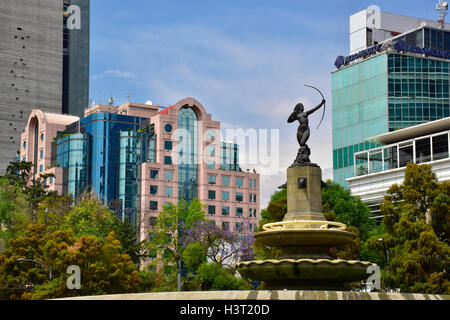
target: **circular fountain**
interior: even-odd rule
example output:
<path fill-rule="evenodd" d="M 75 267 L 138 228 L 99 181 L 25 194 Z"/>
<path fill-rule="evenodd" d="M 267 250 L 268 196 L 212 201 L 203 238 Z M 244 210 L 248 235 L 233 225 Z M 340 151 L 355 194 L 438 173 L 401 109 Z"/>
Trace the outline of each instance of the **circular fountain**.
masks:
<path fill-rule="evenodd" d="M 327 221 L 322 212 L 322 172 L 319 166 L 310 162 L 309 157 L 310 151 L 302 135 L 298 134 L 300 148 L 295 162 L 287 171 L 287 213 L 282 222 L 268 224 L 263 226 L 263 231 L 255 235 L 255 241 L 265 246 L 278 248 L 281 252 L 278 260 L 260 260 L 241 262 L 236 265 L 237 269 L 243 277 L 253 280 L 264 281 L 267 289 L 276 290 L 282 289 L 323 290 L 344 290 L 345 283 L 364 280 L 368 278 L 367 269 L 372 263 L 368 262 L 333 259 L 330 254 L 332 248 L 341 247 L 357 238 L 355 234 L 346 230 L 346 225 L 341 223 Z M 299 115 L 291 115 L 290 119 L 294 118 L 300 121 L 299 132 L 303 134 L 303 128 L 304 122 L 301 117 L 307 117 L 308 113 L 303 113 Z"/>

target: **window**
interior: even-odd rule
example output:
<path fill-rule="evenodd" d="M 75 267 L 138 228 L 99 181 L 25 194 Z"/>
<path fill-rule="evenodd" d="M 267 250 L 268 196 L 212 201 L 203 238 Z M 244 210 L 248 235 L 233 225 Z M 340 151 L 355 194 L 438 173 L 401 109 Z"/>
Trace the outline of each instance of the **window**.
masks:
<path fill-rule="evenodd" d="M 41 163 L 39 172 L 43 172 L 43 166 Z"/>
<path fill-rule="evenodd" d="M 420 139 L 415 141 L 416 147 L 416 163 L 419 163 L 418 164 L 427 162 L 431 161 L 431 148 L 430 137 L 426 137 L 428 138 Z"/>
<path fill-rule="evenodd" d="M 222 222 L 222 229 L 226 231 L 229 231 L 229 222 Z"/>
<path fill-rule="evenodd" d="M 227 206 L 223 206 L 222 209 L 222 215 L 225 216 L 229 216 L 229 214 L 230 208 Z"/>
<path fill-rule="evenodd" d="M 241 202 L 243 201 L 243 193 L 238 193 L 237 191 L 236 196 L 236 201 Z"/>
<path fill-rule="evenodd" d="M 44 133 L 42 133 L 40 137 L 40 140 L 43 141 L 44 141 Z"/>
<path fill-rule="evenodd" d="M 215 162 L 213 161 L 207 161 L 207 168 L 210 169 L 215 169 Z"/>
<path fill-rule="evenodd" d="M 216 175 L 208 175 L 208 184 L 215 185 L 216 183 Z"/>
<path fill-rule="evenodd" d="M 22 161 L 23 159 L 24 163 L 26 161 L 26 157 L 23 157 Z"/>
<path fill-rule="evenodd" d="M 236 222 L 235 226 L 235 230 L 238 232 L 244 231 L 243 230 L 243 223 L 241 222 Z"/>
<path fill-rule="evenodd" d="M 239 187 L 243 187 L 243 178 L 237 177 L 236 178 L 236 186 Z"/>
<path fill-rule="evenodd" d="M 206 154 L 209 156 L 210 156 L 214 157 L 215 155 L 215 146 L 211 145 L 209 145 L 206 150 Z"/>
<path fill-rule="evenodd" d="M 152 195 L 156 195 L 158 192 L 158 186 L 152 185 L 150 187 L 150 194 Z"/>
<path fill-rule="evenodd" d="M 50 180 L 50 184 L 53 184 L 53 177 L 51 175 Z"/>
<path fill-rule="evenodd" d="M 256 198 L 256 194 L 253 194 L 253 202 L 256 203 L 257 202 Z"/>
<path fill-rule="evenodd" d="M 216 191 L 212 190 L 209 190 L 208 193 L 208 199 L 211 200 L 215 200 L 216 198 Z"/>
<path fill-rule="evenodd" d="M 255 209 L 254 208 L 253 215 L 254 217 L 258 216 L 255 214 L 257 214 L 257 210 Z"/>
<path fill-rule="evenodd" d="M 43 159 L 44 155 L 44 151 L 42 148 L 40 151 L 40 159 Z"/>
<path fill-rule="evenodd" d="M 208 129 L 207 134 L 209 138 L 214 139 L 216 135 L 215 129 Z"/>
<path fill-rule="evenodd" d="M 157 219 L 156 217 L 149 217 L 149 226 L 153 227 L 154 226 L 156 225 Z"/>
<path fill-rule="evenodd" d="M 252 202 L 253 197 L 252 199 L 252 193 L 249 193 L 249 202 Z"/>
<path fill-rule="evenodd" d="M 173 127 L 172 126 L 171 124 L 166 124 L 165 127 L 164 126 L 166 132 L 168 133 L 172 132 Z"/>
<path fill-rule="evenodd" d="M 23 143 L 23 147 L 25 150 L 27 146 L 27 142 L 25 140 Z"/>
<path fill-rule="evenodd" d="M 216 207 L 214 206 L 208 206 L 208 214 L 213 215 L 215 215 L 216 211 Z"/>
<path fill-rule="evenodd" d="M 255 179 L 253 179 L 253 188 L 254 188 L 258 187 L 256 186 L 257 182 L 257 180 Z"/>
<path fill-rule="evenodd" d="M 168 156 L 165 156 L 164 159 L 164 164 L 167 165 L 172 165 L 172 157 Z"/>
<path fill-rule="evenodd" d="M 223 191 L 222 194 L 222 199 L 223 201 L 227 201 L 231 200 L 229 198 L 229 192 L 225 191 Z"/>
<path fill-rule="evenodd" d="M 158 178 L 158 170 L 150 170 L 150 178 L 154 180 L 157 180 Z"/>
<path fill-rule="evenodd" d="M 170 150 L 168 151 L 172 150 L 172 141 L 166 141 L 165 140 L 164 145 L 165 150 Z"/>
<path fill-rule="evenodd" d="M 165 180 L 168 181 L 172 181 L 173 179 L 173 171 L 165 171 Z"/>
<path fill-rule="evenodd" d="M 243 208 L 241 208 L 237 207 L 236 210 L 236 216 L 238 217 L 242 217 L 243 215 Z"/>
<path fill-rule="evenodd" d="M 252 188 L 252 179 L 247 180 L 249 181 L 249 188 Z"/>
<path fill-rule="evenodd" d="M 173 193 L 173 187 L 167 186 L 164 188 L 164 192 L 165 196 L 170 197 L 172 197 Z"/>
<path fill-rule="evenodd" d="M 150 210 L 154 210 L 153 211 L 158 209 L 158 202 L 156 201 L 150 201 Z"/>
<path fill-rule="evenodd" d="M 433 160 L 437 160 L 444 159 L 448 158 L 449 153 L 448 146 L 448 134 L 443 134 L 445 135 L 435 136 L 432 138 L 433 150 Z"/>
<path fill-rule="evenodd" d="M 225 186 L 229 186 L 230 184 L 230 176 L 222 176 L 222 185 Z"/>
<path fill-rule="evenodd" d="M 253 215 L 253 211 L 252 210 L 254 209 L 250 208 L 249 209 L 249 217 L 252 217 Z"/>

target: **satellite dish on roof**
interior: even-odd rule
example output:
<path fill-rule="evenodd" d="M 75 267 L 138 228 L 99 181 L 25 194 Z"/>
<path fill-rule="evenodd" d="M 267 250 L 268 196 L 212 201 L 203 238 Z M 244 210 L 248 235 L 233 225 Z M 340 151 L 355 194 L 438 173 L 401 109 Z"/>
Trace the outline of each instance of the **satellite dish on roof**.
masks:
<path fill-rule="evenodd" d="M 150 106 L 154 104 L 151 102 L 153 101 L 149 100 L 145 102 L 146 105 L 150 105 Z"/>

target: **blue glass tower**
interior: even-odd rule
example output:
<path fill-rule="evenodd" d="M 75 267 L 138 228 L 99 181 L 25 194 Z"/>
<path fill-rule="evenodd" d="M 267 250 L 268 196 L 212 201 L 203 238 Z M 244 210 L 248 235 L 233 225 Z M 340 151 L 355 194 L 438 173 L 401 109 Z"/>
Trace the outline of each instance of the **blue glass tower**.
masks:
<path fill-rule="evenodd" d="M 65 191 L 73 196 L 75 201 L 78 201 L 80 195 L 85 191 L 93 191 L 103 203 L 116 210 L 122 220 L 126 217 L 135 222 L 135 214 L 139 204 L 138 197 L 139 166 L 142 162 L 155 160 L 155 145 L 154 134 L 150 131 L 149 119 L 138 117 L 109 113 L 95 113 L 84 118 L 68 127 L 65 134 L 59 136 L 56 142 L 56 165 L 65 169 L 64 179 Z"/>

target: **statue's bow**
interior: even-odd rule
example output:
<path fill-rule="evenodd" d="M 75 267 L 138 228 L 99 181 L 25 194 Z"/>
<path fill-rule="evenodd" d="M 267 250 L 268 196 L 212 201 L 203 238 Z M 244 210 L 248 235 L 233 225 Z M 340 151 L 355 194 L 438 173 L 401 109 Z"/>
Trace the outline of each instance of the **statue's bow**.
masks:
<path fill-rule="evenodd" d="M 321 91 L 317 88 L 313 86 L 307 85 L 305 83 L 305 87 L 309 87 L 314 89 L 319 92 L 323 99 L 324 100 L 325 100 L 324 96 Z M 320 126 L 324 118 L 325 113 L 326 109 L 325 103 L 324 106 L 322 117 L 320 122 L 317 128 L 317 130 Z"/>

